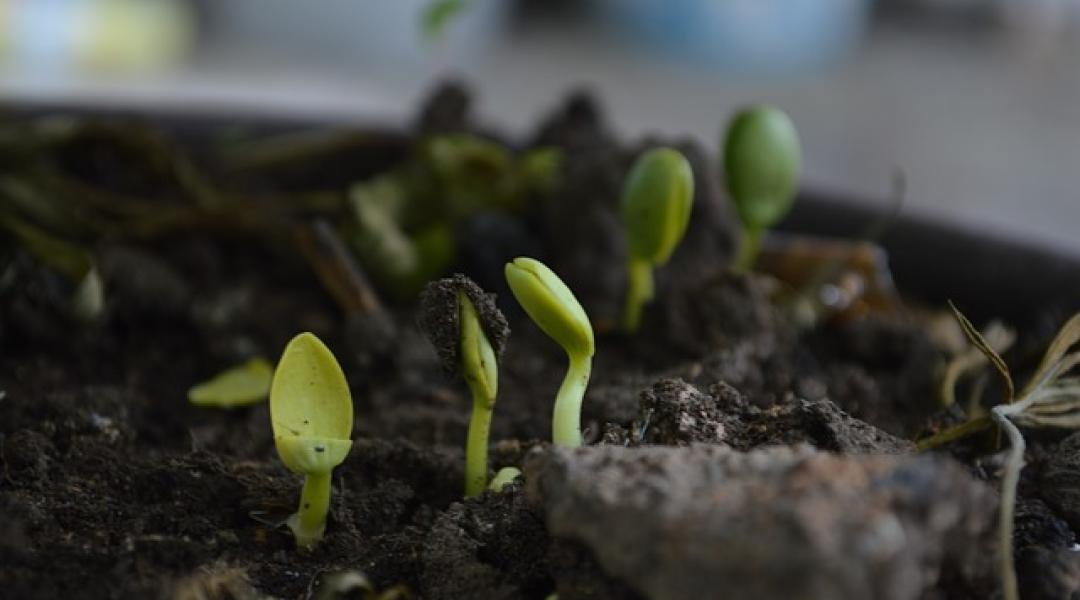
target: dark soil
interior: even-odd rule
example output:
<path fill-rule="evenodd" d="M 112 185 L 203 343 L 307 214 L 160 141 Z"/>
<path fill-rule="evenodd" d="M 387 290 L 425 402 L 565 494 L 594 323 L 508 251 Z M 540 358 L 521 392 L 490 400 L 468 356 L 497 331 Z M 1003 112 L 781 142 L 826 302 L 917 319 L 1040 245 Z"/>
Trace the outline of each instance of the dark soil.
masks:
<path fill-rule="evenodd" d="M 384 300 L 376 310 L 346 310 L 279 228 L 267 233 L 239 218 L 230 223 L 196 223 L 132 235 L 122 231 L 77 238 L 91 247 L 105 282 L 105 314 L 94 326 L 77 325 L 64 311 L 72 285 L 0 233 L 0 421 L 0 596 L 11 598 L 191 598 L 306 597 L 335 571 L 361 572 L 380 590 L 401 586 L 421 598 L 582 598 L 637 598 L 649 593 L 605 569 L 582 538 L 549 534 L 544 509 L 526 495 L 523 483 L 463 501 L 463 449 L 471 402 L 463 382 L 445 373 L 433 348 L 420 331 L 415 303 Z M 956 417 L 936 411 L 936 381 L 946 356 L 915 312 L 870 313 L 853 320 L 835 319 L 812 331 L 795 329 L 769 297 L 776 283 L 764 275 L 738 276 L 726 271 L 737 228 L 712 176 L 714 157 L 690 142 L 660 139 L 625 145 L 608 131 L 593 100 L 577 94 L 543 123 L 529 144 L 556 145 L 564 151 L 559 185 L 518 214 L 482 213 L 459 222 L 458 261 L 448 270 L 463 272 L 496 298 L 512 329 L 500 362 L 499 398 L 492 429 L 492 468 L 524 464 L 526 455 L 546 451 L 553 397 L 565 370 L 565 355 L 517 309 L 503 281 L 502 264 L 519 254 L 535 255 L 557 271 L 583 304 L 597 331 L 597 353 L 583 417 L 590 443 L 625 446 L 714 444 L 745 452 L 766 446 L 807 444 L 836 455 L 913 454 L 912 438 Z M 294 510 L 302 482 L 275 455 L 266 404 L 230 410 L 193 407 L 186 399 L 187 388 L 255 355 L 275 359 L 288 340 L 299 331 L 313 331 L 335 352 L 352 387 L 356 416 L 352 454 L 334 473 L 333 504 L 325 541 L 312 553 L 297 552 L 288 530 L 274 525 Z M 341 217 L 341 199 L 349 184 L 399 166 L 410 157 L 410 137 L 375 133 L 287 165 L 230 171 L 211 150 L 225 130 L 161 122 L 150 127 L 163 139 L 178 142 L 219 185 L 248 194 L 259 208 L 291 223 Z M 661 142 L 684 150 L 698 175 L 691 227 L 671 263 L 657 272 L 658 300 L 647 309 L 642 335 L 629 338 L 614 331 L 623 299 L 625 249 L 617 211 L 620 182 L 638 150 Z M 1080 586 L 1080 560 L 1072 550 L 1080 515 L 1080 442 L 1058 436 L 1033 440 L 1017 513 L 1017 563 L 1025 598 L 1065 598 Z M 85 184 L 169 208 L 181 202 L 176 166 L 163 165 L 106 135 L 86 135 L 46 159 Z M 459 88 L 445 88 L 421 112 L 416 135 L 477 130 L 469 115 L 469 95 Z M 973 597 L 975 564 L 941 564 L 915 598 Z M 961 447 L 964 464 L 947 467 L 996 487 L 1000 464 L 974 440 Z M 325 192 L 332 209 L 280 210 L 280 193 Z M 1009 362 L 1029 366 L 1044 338 L 1025 340 Z M 27 158 L 0 155 L 0 176 L 21 168 Z M 111 127 L 137 127 L 124 119 L 101 121 Z M 925 460 L 905 471 L 910 486 Z"/>

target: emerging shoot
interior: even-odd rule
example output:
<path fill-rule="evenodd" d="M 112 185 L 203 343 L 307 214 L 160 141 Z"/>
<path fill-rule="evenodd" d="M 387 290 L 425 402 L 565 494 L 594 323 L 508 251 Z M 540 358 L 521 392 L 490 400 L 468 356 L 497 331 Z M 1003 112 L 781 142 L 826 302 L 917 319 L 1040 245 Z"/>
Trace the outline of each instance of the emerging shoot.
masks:
<path fill-rule="evenodd" d="M 790 118 L 781 110 L 766 106 L 757 106 L 741 110 L 733 117 L 728 127 L 723 148 L 724 173 L 728 190 L 744 228 L 735 260 L 735 269 L 739 272 L 748 272 L 753 266 L 759 251 L 763 234 L 789 212 L 795 196 L 797 181 L 801 167 L 801 150 L 797 132 Z"/>
<path fill-rule="evenodd" d="M 492 480 L 489 487 L 490 491 L 499 492 L 506 486 L 512 484 L 515 479 L 522 475 L 521 471 L 514 467 L 504 467 L 498 471 L 496 475 Z"/>
<path fill-rule="evenodd" d="M 421 326 L 435 347 L 447 371 L 462 374 L 474 399 L 466 446 L 465 495 L 471 497 L 479 495 L 487 485 L 488 471 L 487 459 L 490 424 L 496 399 L 498 379 L 497 360 L 503 349 L 510 331 L 505 318 L 495 305 L 493 299 L 471 280 L 462 274 L 428 283 L 421 296 Z"/>
<path fill-rule="evenodd" d="M 514 296 L 533 321 L 565 350 L 569 361 L 568 372 L 557 394 L 553 418 L 553 442 L 559 446 L 578 447 L 582 445 L 580 421 L 581 405 L 591 371 L 592 357 L 595 351 L 594 333 L 587 315 L 570 290 L 553 271 L 535 259 L 520 257 L 505 266 L 505 275 Z"/>
<path fill-rule="evenodd" d="M 639 328 L 643 306 L 652 300 L 654 294 L 653 269 L 666 263 L 685 233 L 689 220 L 693 199 L 694 181 L 690 164 L 680 152 L 670 148 L 656 148 L 645 153 L 636 161 L 625 182 L 622 195 L 622 219 L 627 232 L 628 252 L 628 289 L 623 318 L 623 328 L 628 333 L 634 333 Z"/>
<path fill-rule="evenodd" d="M 332 469 L 345 460 L 351 446 L 353 408 L 349 388 L 340 366 L 328 348 L 312 333 L 301 333 L 292 339 L 286 347 L 274 375 L 270 391 L 270 410 L 276 448 L 283 463 L 292 471 L 306 476 L 298 510 L 287 522 L 300 548 L 311 549 L 322 539 L 330 503 Z"/>

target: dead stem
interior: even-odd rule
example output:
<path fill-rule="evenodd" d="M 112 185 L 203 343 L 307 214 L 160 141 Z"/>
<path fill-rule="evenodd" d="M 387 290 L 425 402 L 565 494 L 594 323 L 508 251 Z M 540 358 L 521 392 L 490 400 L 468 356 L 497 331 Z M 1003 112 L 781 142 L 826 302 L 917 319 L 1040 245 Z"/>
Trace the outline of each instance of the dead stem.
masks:
<path fill-rule="evenodd" d="M 382 312 L 381 302 L 371 286 L 366 275 L 330 224 L 325 219 L 316 219 L 311 225 L 298 225 L 295 230 L 294 239 L 300 251 L 305 257 L 324 286 L 347 316 L 370 316 Z"/>

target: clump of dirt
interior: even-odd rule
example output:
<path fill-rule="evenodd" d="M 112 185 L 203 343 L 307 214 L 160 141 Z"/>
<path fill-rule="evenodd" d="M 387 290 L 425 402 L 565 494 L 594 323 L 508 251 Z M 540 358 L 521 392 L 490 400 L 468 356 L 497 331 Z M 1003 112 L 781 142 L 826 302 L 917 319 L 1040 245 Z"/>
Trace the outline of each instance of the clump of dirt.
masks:
<path fill-rule="evenodd" d="M 848 415 L 827 399 L 811 401 L 790 396 L 781 402 L 764 409 L 751 404 L 733 387 L 722 381 L 713 384 L 706 394 L 680 379 L 663 379 L 641 394 L 638 416 L 628 428 L 609 427 L 605 436 L 605 443 L 619 445 L 652 445 L 687 446 L 695 443 L 724 444 L 745 452 L 762 446 L 808 444 L 823 450 L 853 454 L 896 454 L 914 452 L 914 443 L 893 436 Z"/>
<path fill-rule="evenodd" d="M 458 294 L 464 294 L 475 308 L 481 326 L 491 345 L 496 357 L 502 354 L 510 331 L 505 317 L 495 304 L 494 296 L 486 293 L 471 279 L 459 273 L 430 283 L 422 291 L 419 299 L 420 309 L 419 325 L 432 343 L 446 371 L 450 374 L 456 374 L 459 369 L 460 358 L 458 354 L 461 343 L 461 317 Z"/>

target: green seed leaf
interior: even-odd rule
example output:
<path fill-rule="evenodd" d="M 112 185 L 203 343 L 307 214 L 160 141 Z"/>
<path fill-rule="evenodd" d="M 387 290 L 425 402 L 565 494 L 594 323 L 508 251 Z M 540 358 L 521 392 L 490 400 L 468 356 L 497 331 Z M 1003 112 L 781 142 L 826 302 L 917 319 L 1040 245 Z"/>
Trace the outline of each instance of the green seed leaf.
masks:
<path fill-rule="evenodd" d="M 504 486 L 512 484 L 515 479 L 523 474 L 519 469 L 513 467 L 502 467 L 491 481 L 489 485 L 489 490 L 496 492 L 498 492 L 502 490 Z"/>
<path fill-rule="evenodd" d="M 282 437 L 275 439 L 276 448 L 282 460 L 289 469 L 297 473 L 309 474 L 329 473 L 346 459 L 352 444 L 350 439 Z"/>
<path fill-rule="evenodd" d="M 535 259 L 520 257 L 505 266 L 505 277 L 515 297 L 530 317 L 545 333 L 556 341 L 569 355 L 577 357 L 591 357 L 595 350 L 594 334 L 589 320 L 584 310 L 571 291 L 553 271 Z"/>
<path fill-rule="evenodd" d="M 462 372 L 470 387 L 481 392 L 482 397 L 489 400 L 492 405 L 496 397 L 498 380 L 496 355 L 481 325 L 475 306 L 463 291 L 458 291 L 458 302 L 460 313 L 461 343 L 461 362 Z"/>
<path fill-rule="evenodd" d="M 265 359 L 260 357 L 252 359 L 241 365 L 228 369 L 209 380 L 191 388 L 188 393 L 189 400 L 193 405 L 227 408 L 256 404 L 265 400 L 269 394 L 273 375 L 273 366 Z"/>
<path fill-rule="evenodd" d="M 772 107 L 760 106 L 746 109 L 736 114 L 729 125 L 724 146 L 724 167 L 727 186 L 738 213 L 746 228 L 759 230 L 769 228 L 787 214 L 793 202 L 801 166 L 800 142 L 794 125 L 785 113 Z"/>
<path fill-rule="evenodd" d="M 350 443 L 353 418 L 352 400 L 346 380 L 340 366 L 330 351 L 317 337 L 310 333 L 301 333 L 292 339 L 285 349 L 273 378 L 270 391 L 270 409 L 276 447 L 283 462 L 292 470 L 299 473 L 326 472 L 305 470 L 313 466 L 321 468 L 335 459 L 343 460 L 347 450 L 342 451 L 342 442 Z"/>
<path fill-rule="evenodd" d="M 689 163 L 682 154 L 672 148 L 656 148 L 645 153 L 636 161 L 625 182 L 622 198 L 622 218 L 627 231 L 629 250 L 632 257 L 658 266 L 666 263 L 685 233 L 688 224 L 693 201 L 694 186 L 693 173 Z"/>

